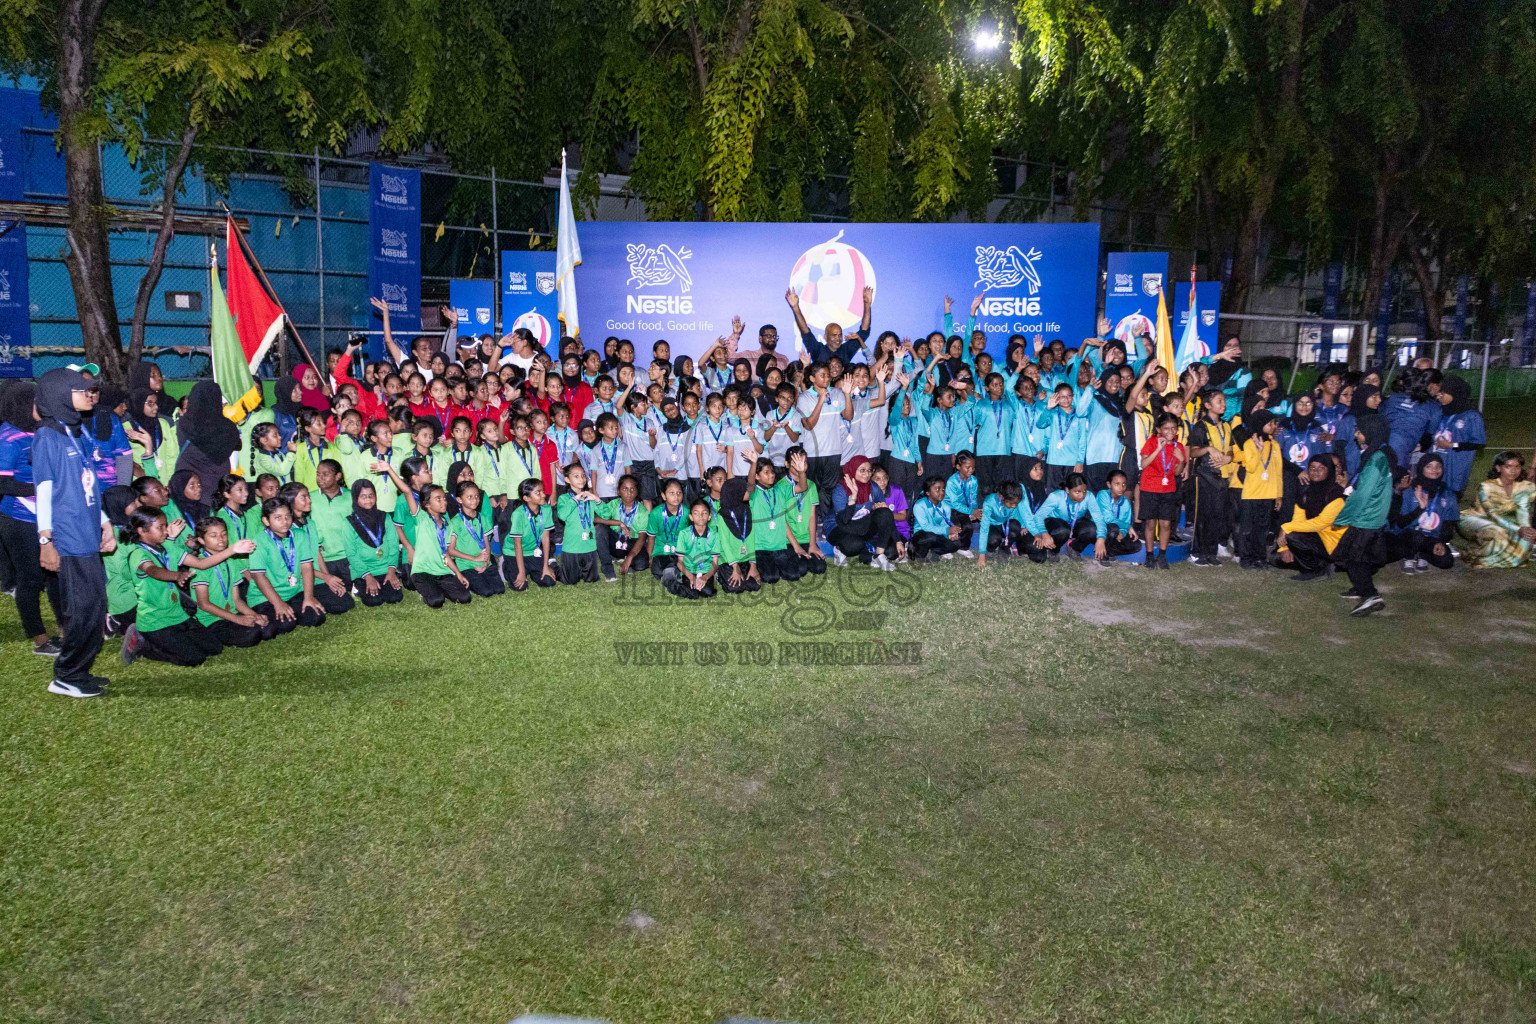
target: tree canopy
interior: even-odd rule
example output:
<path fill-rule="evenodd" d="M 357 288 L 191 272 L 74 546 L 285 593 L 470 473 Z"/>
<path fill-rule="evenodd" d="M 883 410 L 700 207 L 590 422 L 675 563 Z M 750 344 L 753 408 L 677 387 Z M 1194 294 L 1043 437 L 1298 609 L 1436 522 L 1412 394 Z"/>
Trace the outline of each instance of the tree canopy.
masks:
<path fill-rule="evenodd" d="M 1312 265 L 1354 257 L 1363 275 L 1355 308 L 1371 310 L 1391 269 L 1410 269 L 1437 311 L 1454 273 L 1515 286 L 1536 266 L 1536 153 L 1528 139 L 1536 102 L 1536 0 L 1016 0 L 1012 8 L 926 0 L 556 0 L 321 0 L 301 7 L 264 0 L 0 0 L 0 53 L 5 71 L 36 75 L 59 114 L 72 209 L 70 269 L 88 345 L 120 351 L 105 255 L 97 140 L 124 144 L 170 207 L 186 165 L 220 172 L 210 141 L 234 147 L 337 150 L 366 133 L 388 154 L 433 147 L 461 170 L 541 177 L 567 144 L 580 148 L 579 196 L 594 197 L 600 173 L 623 173 L 653 219 L 794 220 L 820 214 L 871 220 L 983 219 L 995 197 L 1015 191 L 1007 160 L 1053 168 L 1051 187 L 1083 215 L 1097 200 L 1173 212 L 1188 226 L 1189 247 L 1233 259 L 1226 306 L 1241 311 L 1264 273 L 1264 254 L 1302 238 Z M 991 215 L 1011 220 L 1038 217 L 1039 207 L 1017 196 Z M 142 147 L 148 137 L 181 142 L 179 153 Z M 995 49 L 976 47 L 977 32 L 995 33 Z"/>

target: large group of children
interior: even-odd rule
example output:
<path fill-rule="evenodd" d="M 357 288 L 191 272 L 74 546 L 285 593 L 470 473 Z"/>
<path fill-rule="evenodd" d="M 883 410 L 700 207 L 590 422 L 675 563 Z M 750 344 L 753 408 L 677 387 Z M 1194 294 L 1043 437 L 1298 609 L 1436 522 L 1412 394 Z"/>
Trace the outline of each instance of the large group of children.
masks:
<path fill-rule="evenodd" d="M 1090 558 L 1166 571 L 1173 547 L 1199 567 L 1289 568 L 1301 582 L 1345 569 L 1358 616 L 1383 606 L 1371 578 L 1384 563 L 1400 560 L 1403 571 L 1526 564 L 1535 538 L 1525 460 L 1507 452 L 1462 509 L 1483 427 L 1464 380 L 1418 364 L 1399 373 L 1386 393 L 1381 375 L 1326 367 L 1314 391 L 1287 395 L 1273 369 L 1247 369 L 1237 339 L 1176 375 L 1152 357 L 1150 339 L 1117 340 L 1106 321 L 1077 347 L 1014 335 L 996 365 L 973 321 L 957 332 L 945 299 L 945 328 L 916 341 L 870 330 L 871 293 L 858 332 L 811 332 L 791 292 L 792 353 L 780 352 L 777 327 L 761 326 L 756 350 L 741 351 L 742 322 L 696 361 L 658 340 L 641 362 L 631 341 L 609 337 L 598 351 L 567 337 L 553 360 L 522 330 L 499 339 L 449 333 L 397 345 L 382 302 L 388 360 L 358 364 L 359 341 L 278 381 L 276 400 L 235 427 L 220 418 L 217 385 L 201 381 L 180 404 L 168 397 L 152 364 L 136 364 L 127 392 L 103 386 L 91 423 L 104 511 L 120 538 L 107 559 L 109 633 L 124 636 L 123 655 L 195 666 L 228 645 L 247 646 L 364 606 L 398 603 L 410 589 L 431 608 L 535 588 L 591 584 L 649 571 L 669 593 L 685 600 L 758 590 L 856 561 L 880 570 L 933 560 Z M 47 574 L 28 571 L 26 449 L 34 416 L 27 384 L 0 395 L 0 529 L 24 626 L 39 653 L 51 653 L 39 611 Z"/>

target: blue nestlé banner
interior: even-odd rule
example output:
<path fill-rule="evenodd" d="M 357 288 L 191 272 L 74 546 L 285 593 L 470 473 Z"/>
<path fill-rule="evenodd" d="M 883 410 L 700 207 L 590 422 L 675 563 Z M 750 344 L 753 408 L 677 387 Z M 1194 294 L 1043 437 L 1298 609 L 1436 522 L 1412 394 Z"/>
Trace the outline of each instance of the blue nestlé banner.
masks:
<path fill-rule="evenodd" d="M 392 329 L 398 336 L 420 332 L 420 174 L 416 169 L 370 164 L 370 195 L 369 218 L 370 246 L 369 287 L 371 296 L 382 298 L 390 310 Z M 382 340 L 373 345 L 373 358 L 382 358 Z"/>
<path fill-rule="evenodd" d="M 1057 336 L 1074 346 L 1093 331 L 1097 294 L 1098 224 L 989 224 L 969 225 L 758 223 L 592 222 L 579 227 L 584 262 L 576 272 L 585 341 L 589 349 L 609 334 L 629 338 L 645 353 L 655 339 L 669 340 L 674 355 L 697 355 L 730 330 L 733 315 L 746 323 L 742 348 L 756 348 L 758 328 L 768 323 L 778 327 L 781 352 L 793 357 L 793 315 L 784 295 L 793 288 L 809 327 L 820 336 L 831 322 L 853 330 L 863 317 L 863 287 L 874 288 L 872 330 L 916 338 L 942 327 L 943 296 L 953 296 L 958 330 L 963 329 L 970 297 L 985 292 L 976 327 L 986 331 L 993 358 L 1002 358 L 1010 334 Z"/>
<path fill-rule="evenodd" d="M 0 220 L 0 378 L 29 378 L 33 376 L 31 348 L 26 227 L 21 220 Z"/>
<path fill-rule="evenodd" d="M 1197 283 L 1197 316 L 1196 333 L 1205 350 L 1204 355 L 1210 355 L 1220 350 L 1218 332 L 1220 327 L 1219 315 L 1222 285 L 1219 281 L 1202 281 Z M 1171 327 L 1176 346 L 1183 333 L 1189 314 L 1189 301 L 1190 285 L 1186 283 L 1175 284 L 1174 299 L 1171 317 Z"/>
<path fill-rule="evenodd" d="M 460 338 L 475 337 L 485 334 L 494 334 L 494 304 L 495 282 L 490 280 L 451 279 L 449 283 L 449 305 L 457 315 L 457 327 Z"/>
<path fill-rule="evenodd" d="M 501 253 L 502 318 L 503 334 L 509 334 L 517 328 L 527 328 L 532 334 L 537 345 L 552 355 L 557 353 L 559 326 L 557 316 L 558 298 L 555 288 L 555 268 L 556 254 L 551 251 L 505 250 Z M 588 338 L 590 348 L 601 348 Z M 584 304 L 587 297 L 585 293 L 580 294 Z M 586 235 L 587 226 L 583 226 L 581 234 Z M 583 286 L 578 276 L 578 289 Z"/>
<path fill-rule="evenodd" d="M 1155 335 L 1159 288 L 1167 288 L 1169 253 L 1126 252 L 1108 254 L 1105 293 L 1105 316 L 1110 321 L 1112 334 L 1127 344 L 1128 351 L 1135 351 L 1133 339 L 1145 334 Z"/>

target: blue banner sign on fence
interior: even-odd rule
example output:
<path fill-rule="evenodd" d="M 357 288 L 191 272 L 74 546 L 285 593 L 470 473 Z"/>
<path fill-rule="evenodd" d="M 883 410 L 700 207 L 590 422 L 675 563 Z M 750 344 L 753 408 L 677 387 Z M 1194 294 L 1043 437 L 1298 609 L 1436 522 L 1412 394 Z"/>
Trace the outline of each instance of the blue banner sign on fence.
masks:
<path fill-rule="evenodd" d="M 389 306 L 393 333 L 400 335 L 421 331 L 420 238 L 420 174 L 416 169 L 370 164 L 369 234 L 370 238 L 369 287 L 371 296 L 380 298 Z M 382 340 L 372 345 L 372 358 L 382 358 Z"/>
<path fill-rule="evenodd" d="M 1098 271 L 1098 224 L 1033 224 L 957 225 L 849 224 L 838 230 L 821 224 L 597 222 L 580 225 L 584 264 L 576 271 L 586 348 L 597 348 L 609 334 L 634 340 L 643 359 L 655 339 L 667 339 L 674 355 L 699 355 L 729 331 L 733 315 L 747 324 L 741 347 L 756 349 L 758 328 L 770 324 L 778 328 L 780 351 L 793 358 L 794 312 L 786 305 L 785 289 L 794 291 L 809 328 L 820 337 L 831 323 L 856 330 L 864 310 L 863 288 L 874 289 L 871 330 L 916 338 L 942 327 L 943 297 L 953 296 L 957 330 L 962 330 L 972 295 L 983 294 L 976 327 L 987 332 L 989 350 L 1000 360 L 1010 335 L 1061 337 L 1072 347 L 1093 333 Z"/>
<path fill-rule="evenodd" d="M 1466 336 L 1467 317 L 1469 304 L 1469 288 L 1470 284 L 1468 275 L 1460 275 L 1457 280 L 1455 315 L 1454 319 L 1453 336 L 1454 340 L 1464 340 Z"/>
<path fill-rule="evenodd" d="M 2 220 L 0 224 L 0 378 L 29 378 L 33 376 L 31 346 L 26 227 L 20 220 Z"/>
<path fill-rule="evenodd" d="M 456 313 L 458 333 L 461 339 L 488 334 L 495 335 L 494 310 L 495 282 L 490 280 L 467 280 L 455 279 L 449 281 L 449 305 Z"/>
<path fill-rule="evenodd" d="M 1105 293 L 1105 316 L 1109 320 L 1114 336 L 1127 343 L 1127 351 L 1136 352 L 1133 340 L 1147 333 L 1155 337 L 1159 288 L 1168 289 L 1169 253 L 1124 252 L 1108 254 Z"/>
<path fill-rule="evenodd" d="M 558 354 L 559 326 L 557 315 L 558 299 L 555 289 L 555 253 L 551 251 L 504 250 L 501 256 L 502 334 L 509 334 L 518 327 L 530 330 L 536 345 L 552 355 Z M 582 279 L 578 277 L 578 292 L 584 304 L 588 294 L 582 291 Z M 600 344 L 588 336 L 586 348 L 601 348 Z M 584 239 L 588 228 L 584 224 L 581 230 Z"/>
<path fill-rule="evenodd" d="M 1384 283 L 1378 305 L 1376 321 L 1376 333 L 1374 352 L 1378 365 L 1384 364 L 1387 356 L 1388 333 L 1390 329 L 1397 281 L 1395 275 L 1389 275 Z"/>

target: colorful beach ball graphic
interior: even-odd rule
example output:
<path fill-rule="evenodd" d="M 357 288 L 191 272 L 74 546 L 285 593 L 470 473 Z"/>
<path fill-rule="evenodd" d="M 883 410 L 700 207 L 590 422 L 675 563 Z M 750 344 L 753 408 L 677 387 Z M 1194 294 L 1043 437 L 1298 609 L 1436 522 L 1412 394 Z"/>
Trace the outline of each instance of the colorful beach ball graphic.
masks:
<path fill-rule="evenodd" d="M 517 318 L 510 329 L 514 331 L 519 328 L 526 328 L 532 333 L 535 345 L 541 348 L 546 347 L 552 336 L 552 327 L 548 320 L 534 310 L 530 310 Z"/>
<path fill-rule="evenodd" d="M 1135 339 L 1145 335 L 1156 336 L 1156 329 L 1151 320 L 1140 312 L 1136 312 L 1125 317 L 1114 327 L 1113 336 L 1125 344 L 1129 352 L 1134 352 Z"/>
<path fill-rule="evenodd" d="M 789 285 L 799 297 L 801 311 L 808 325 L 819 334 L 832 322 L 846 329 L 854 328 L 861 322 L 864 310 L 863 289 L 876 287 L 875 271 L 868 258 L 856 248 L 840 242 L 844 232 L 840 231 L 835 237 L 802 253 L 791 271 Z"/>

